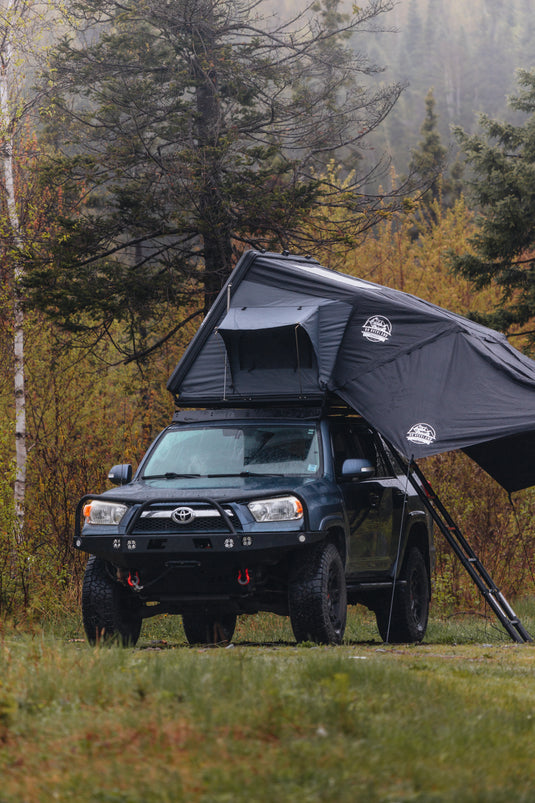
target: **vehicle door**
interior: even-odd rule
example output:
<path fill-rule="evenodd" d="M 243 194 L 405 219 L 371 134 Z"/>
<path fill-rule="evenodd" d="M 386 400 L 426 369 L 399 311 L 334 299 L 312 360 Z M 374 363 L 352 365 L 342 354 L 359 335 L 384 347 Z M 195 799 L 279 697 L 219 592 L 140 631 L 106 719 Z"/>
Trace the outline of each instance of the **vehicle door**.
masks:
<path fill-rule="evenodd" d="M 398 541 L 399 511 L 403 502 L 399 490 L 399 484 L 378 436 L 363 422 L 358 420 L 333 422 L 332 435 L 333 456 L 337 481 L 342 491 L 350 530 L 350 538 L 347 575 L 368 575 L 388 570 L 396 558 Z M 354 458 L 367 459 L 374 468 L 374 476 L 363 480 L 342 477 L 342 467 L 344 460 Z"/>

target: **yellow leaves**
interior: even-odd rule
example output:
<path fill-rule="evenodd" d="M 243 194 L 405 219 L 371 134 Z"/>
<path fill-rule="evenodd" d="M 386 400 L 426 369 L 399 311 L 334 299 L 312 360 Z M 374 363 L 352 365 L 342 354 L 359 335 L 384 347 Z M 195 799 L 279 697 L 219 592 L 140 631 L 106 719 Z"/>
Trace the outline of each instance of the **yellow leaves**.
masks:
<path fill-rule="evenodd" d="M 419 207 L 419 204 L 417 200 L 411 197 L 405 197 L 402 202 L 402 209 L 405 214 L 410 214 L 416 212 Z"/>
<path fill-rule="evenodd" d="M 475 233 L 473 215 L 461 197 L 451 209 L 444 209 L 439 200 L 423 205 L 418 197 L 405 196 L 395 212 L 389 204 L 387 195 L 371 204 L 363 194 L 359 194 L 354 174 L 343 175 L 341 166 L 332 159 L 318 178 L 320 200 L 309 216 L 310 232 L 316 243 L 313 255 L 328 267 L 413 294 L 462 314 L 491 310 L 500 301 L 496 290 L 485 290 L 476 294 L 468 281 L 452 274 L 449 261 L 449 252 L 464 253 L 470 250 L 470 239 Z"/>

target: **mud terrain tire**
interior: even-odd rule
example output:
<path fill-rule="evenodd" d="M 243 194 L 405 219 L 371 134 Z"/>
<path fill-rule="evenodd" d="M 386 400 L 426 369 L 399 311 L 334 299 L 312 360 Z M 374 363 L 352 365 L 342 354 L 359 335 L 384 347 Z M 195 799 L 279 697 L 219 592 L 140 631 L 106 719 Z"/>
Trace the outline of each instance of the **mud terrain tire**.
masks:
<path fill-rule="evenodd" d="M 210 615 L 203 612 L 194 612 L 182 614 L 183 625 L 186 637 L 190 645 L 207 645 L 205 646 L 226 645 L 231 641 L 234 634 L 237 618 L 235 614 L 218 615 Z"/>
<path fill-rule="evenodd" d="M 376 609 L 376 619 L 379 632 L 383 641 L 391 643 L 416 643 L 422 640 L 426 632 L 429 609 L 430 596 L 429 591 L 429 579 L 426 564 L 421 552 L 417 547 L 411 547 L 407 553 L 399 579 L 405 581 L 404 585 L 396 588 L 392 608 L 392 615 L 389 623 L 391 602 L 390 598 L 384 600 L 382 604 Z"/>
<path fill-rule="evenodd" d="M 343 562 L 337 548 L 331 543 L 324 543 L 315 547 L 295 561 L 290 573 L 289 584 L 289 613 L 294 636 L 298 642 L 310 641 L 321 644 L 341 644 L 344 635 L 347 613 L 347 594 Z"/>
<path fill-rule="evenodd" d="M 140 602 L 129 589 L 118 583 L 113 576 L 113 568 L 101 559 L 91 555 L 87 563 L 82 590 L 82 614 L 84 629 L 90 645 L 116 640 L 124 646 L 135 646 L 139 637 L 142 623 Z"/>

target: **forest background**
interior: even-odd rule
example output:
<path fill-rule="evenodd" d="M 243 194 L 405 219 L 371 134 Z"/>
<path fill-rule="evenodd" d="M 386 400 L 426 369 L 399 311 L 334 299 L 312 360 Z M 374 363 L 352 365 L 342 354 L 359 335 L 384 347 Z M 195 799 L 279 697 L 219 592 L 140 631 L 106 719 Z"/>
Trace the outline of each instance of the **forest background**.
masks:
<path fill-rule="evenodd" d="M 14 126 L 2 111 L 3 161 L 11 155 L 17 201 L 12 209 L 6 169 L 2 175 L 0 266 L 2 285 L 0 292 L 0 478 L 0 616 L 14 620 L 43 619 L 78 603 L 85 559 L 72 549 L 75 504 L 83 494 L 105 490 L 108 467 L 121 461 L 136 464 L 146 447 L 171 417 L 174 403 L 164 385 L 200 321 L 202 288 L 193 289 L 186 304 L 160 303 L 148 323 L 148 342 L 160 344 L 126 354 L 120 347 L 130 322 L 114 320 L 105 332 L 92 324 L 91 296 L 86 295 L 87 313 L 78 311 L 77 325 L 64 326 L 70 315 L 68 294 L 51 310 L 41 299 L 56 281 L 54 275 L 36 271 L 34 281 L 24 285 L 21 274 L 29 240 L 66 261 L 60 248 L 72 234 L 65 229 L 67 200 L 41 164 L 58 143 L 60 128 L 40 94 L 31 111 L 23 98 L 30 97 L 38 77 L 51 69 L 47 52 L 63 29 L 45 8 L 35 63 L 18 56 L 14 63 L 24 89 L 17 97 Z M 535 66 L 534 24 L 528 0 L 476 0 L 468 6 L 460 0 L 402 0 L 383 15 L 380 32 L 365 31 L 348 43 L 357 51 L 364 50 L 384 71 L 368 79 L 382 85 L 398 83 L 405 87 L 382 121 L 359 144 L 358 159 L 343 150 L 324 163 L 325 185 L 345 192 L 356 172 L 363 176 L 361 188 L 374 197 L 372 224 L 353 236 L 327 242 L 317 221 L 344 228 L 345 217 L 327 192 L 324 209 L 299 221 L 313 256 L 332 268 L 412 293 L 463 314 L 487 313 L 501 303 L 500 289 L 492 285 L 476 291 L 469 280 L 451 271 L 451 252 L 462 255 L 471 250 L 479 210 L 470 192 L 470 172 L 460 170 L 461 154 L 451 126 L 458 125 L 467 133 L 478 131 L 478 113 L 514 121 L 520 119 L 507 100 L 517 89 L 516 69 Z M 425 468 L 499 586 L 509 595 L 533 594 L 535 579 L 531 567 L 535 558 L 534 495 L 531 490 L 516 495 L 513 503 L 497 485 L 460 454 L 437 456 Z M 433 609 L 439 613 L 481 604 L 446 545 L 439 542 Z M 3 3 L 3 67 L 6 60 L 17 2 Z M 280 16 L 293 16 L 294 2 L 265 3 Z M 420 166 L 420 183 L 411 190 L 404 182 L 414 166 Z M 19 45 L 25 35 L 36 42 L 36 33 L 24 24 L 17 30 Z M 513 345 L 530 350 L 529 338 L 516 338 Z M 25 447 L 23 476 L 17 450 L 23 440 Z M 340 13 L 351 5 L 323 3 Z M 15 243 L 14 231 L 24 232 L 25 243 Z M 379 161 L 383 167 L 378 174 L 371 167 Z M 244 243 L 235 244 L 233 259 Z M 16 351 L 23 338 L 25 352 Z"/>

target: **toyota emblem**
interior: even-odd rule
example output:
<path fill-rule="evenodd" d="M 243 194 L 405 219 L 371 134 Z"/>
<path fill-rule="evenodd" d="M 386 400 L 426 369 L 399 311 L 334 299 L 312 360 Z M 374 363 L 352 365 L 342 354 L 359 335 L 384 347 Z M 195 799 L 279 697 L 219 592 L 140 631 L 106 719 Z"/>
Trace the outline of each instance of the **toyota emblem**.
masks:
<path fill-rule="evenodd" d="M 196 515 L 195 511 L 191 508 L 187 507 L 179 507 L 174 510 L 171 514 L 171 518 L 174 522 L 178 524 L 185 525 L 189 523 L 195 519 Z"/>

